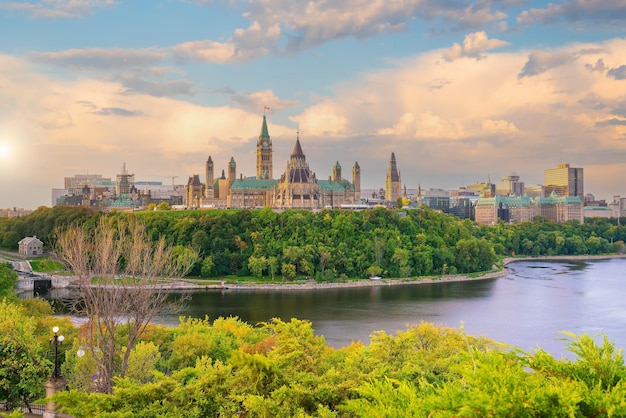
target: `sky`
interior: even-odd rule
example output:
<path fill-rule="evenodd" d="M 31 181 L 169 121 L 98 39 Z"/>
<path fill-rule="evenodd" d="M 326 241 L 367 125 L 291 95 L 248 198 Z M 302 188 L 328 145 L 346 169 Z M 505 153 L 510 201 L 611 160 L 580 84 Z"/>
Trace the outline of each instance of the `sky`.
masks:
<path fill-rule="evenodd" d="M 51 206 L 51 188 L 63 188 L 64 178 L 78 174 L 98 174 L 115 179 L 124 164 L 136 180 L 183 184 L 195 173 L 203 177 L 205 161 L 211 155 L 218 175 L 233 156 L 237 164 L 237 175 L 254 176 L 256 144 L 265 112 L 273 145 L 274 178 L 284 171 L 298 134 L 310 168 L 323 180 L 339 160 L 344 176 L 350 178 L 354 161 L 360 164 L 362 189 L 384 187 L 391 153 L 395 153 L 403 184 L 410 189 L 453 189 L 490 178 L 494 182 L 513 172 L 528 185 L 543 183 L 543 171 L 563 163 L 584 168 L 585 192 L 611 202 L 614 195 L 626 194 L 626 0 L 564 0 L 555 2 L 514 0 L 141 0 L 0 0 L 0 208 Z"/>

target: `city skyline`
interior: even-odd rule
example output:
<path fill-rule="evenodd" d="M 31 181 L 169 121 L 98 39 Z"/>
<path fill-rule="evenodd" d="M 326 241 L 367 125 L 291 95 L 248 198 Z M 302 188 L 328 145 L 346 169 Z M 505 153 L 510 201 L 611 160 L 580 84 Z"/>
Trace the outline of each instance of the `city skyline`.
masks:
<path fill-rule="evenodd" d="M 398 168 L 407 187 L 455 189 L 491 177 L 492 181 L 515 171 L 527 185 L 543 183 L 544 170 L 565 162 L 585 169 L 585 191 L 603 200 L 626 194 L 626 44 L 623 32 L 626 4 L 622 1 L 570 1 L 440 2 L 432 0 L 316 2 L 173 0 L 137 2 L 119 0 L 47 1 L 0 2 L 0 208 L 49 206 L 51 189 L 61 187 L 64 177 L 86 172 L 113 178 L 124 162 L 138 180 L 183 183 L 190 175 L 203 173 L 205 159 L 211 154 L 217 170 L 225 169 L 232 156 L 237 161 L 238 175 L 255 176 L 255 145 L 264 112 L 274 147 L 274 171 L 284 170 L 298 132 L 312 170 L 323 176 L 332 173 L 331 161 L 360 162 L 362 189 L 384 188 L 390 154 L 395 151 Z"/>

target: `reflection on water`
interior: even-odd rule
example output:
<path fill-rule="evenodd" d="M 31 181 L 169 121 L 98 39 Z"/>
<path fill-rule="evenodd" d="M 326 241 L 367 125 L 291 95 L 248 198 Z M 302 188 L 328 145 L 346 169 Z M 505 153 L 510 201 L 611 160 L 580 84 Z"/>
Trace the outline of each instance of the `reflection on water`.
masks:
<path fill-rule="evenodd" d="M 268 291 L 264 290 L 208 290 L 194 293 L 180 315 L 212 319 L 222 316 L 235 316 L 254 324 L 276 317 L 286 320 L 297 318 L 311 320 L 316 332 L 325 336 L 327 342 L 337 348 L 358 339 L 368 344 L 372 332 L 379 330 L 394 333 L 420 321 L 425 321 L 457 328 L 462 325 L 469 334 L 481 335 L 526 349 L 541 347 L 557 355 L 565 353 L 561 331 L 591 334 L 605 333 L 620 347 L 626 347 L 626 308 L 625 301 L 626 259 L 614 259 L 583 263 L 522 262 L 509 264 L 509 274 L 506 278 L 465 282 L 341 289 Z M 178 321 L 178 314 L 160 318 L 160 322 L 175 325 Z"/>

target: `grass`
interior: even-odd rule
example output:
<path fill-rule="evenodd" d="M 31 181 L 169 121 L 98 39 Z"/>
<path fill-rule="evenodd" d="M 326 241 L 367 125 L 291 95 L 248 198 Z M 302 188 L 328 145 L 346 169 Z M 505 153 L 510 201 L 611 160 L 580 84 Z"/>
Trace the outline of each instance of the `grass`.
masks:
<path fill-rule="evenodd" d="M 38 259 L 28 259 L 34 272 L 50 273 L 54 272 L 63 271 L 64 269 L 63 265 L 59 262 L 53 261 L 48 258 L 42 258 Z"/>

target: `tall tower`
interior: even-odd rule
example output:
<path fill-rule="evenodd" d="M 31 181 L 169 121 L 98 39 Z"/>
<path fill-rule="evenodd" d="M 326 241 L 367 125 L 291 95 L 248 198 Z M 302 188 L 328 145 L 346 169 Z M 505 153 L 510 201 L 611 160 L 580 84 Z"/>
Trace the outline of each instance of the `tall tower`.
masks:
<path fill-rule="evenodd" d="M 360 167 L 357 161 L 355 163 L 352 170 L 352 177 L 354 189 L 355 196 L 354 197 L 357 202 L 361 197 L 360 190 Z"/>
<path fill-rule="evenodd" d="M 228 166 L 228 177 L 229 187 L 230 187 L 236 178 L 236 164 L 233 156 L 231 159 Z"/>
<path fill-rule="evenodd" d="M 261 130 L 257 144 L 257 156 L 256 175 L 257 179 L 273 179 L 272 147 L 272 143 L 268 131 L 266 120 L 266 116 L 264 114 Z"/>
<path fill-rule="evenodd" d="M 385 198 L 387 201 L 394 202 L 401 196 L 401 179 L 400 174 L 397 168 L 395 153 L 392 152 L 387 175 L 386 179 L 386 183 Z"/>
<path fill-rule="evenodd" d="M 209 156 L 206 165 L 206 181 L 205 198 L 214 198 L 214 189 L 213 191 L 214 183 L 214 164 L 212 160 L 211 156 Z"/>
<path fill-rule="evenodd" d="M 584 193 L 584 181 L 583 168 L 574 168 L 567 164 L 559 164 L 557 168 L 544 170 L 544 196 L 549 197 L 554 190 L 559 196 L 577 196 L 583 199 Z"/>
<path fill-rule="evenodd" d="M 126 194 L 130 194 L 131 189 L 134 185 L 135 181 L 134 178 L 134 174 L 129 174 L 126 168 L 126 164 L 124 161 L 122 168 L 122 173 L 116 176 L 116 195 L 119 197 Z"/>
<path fill-rule="evenodd" d="M 339 162 L 338 160 L 333 168 L 333 180 L 338 183 L 341 183 L 342 179 L 341 172 L 341 167 Z"/>

